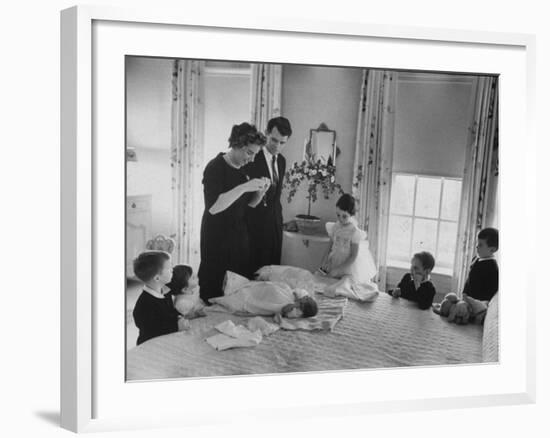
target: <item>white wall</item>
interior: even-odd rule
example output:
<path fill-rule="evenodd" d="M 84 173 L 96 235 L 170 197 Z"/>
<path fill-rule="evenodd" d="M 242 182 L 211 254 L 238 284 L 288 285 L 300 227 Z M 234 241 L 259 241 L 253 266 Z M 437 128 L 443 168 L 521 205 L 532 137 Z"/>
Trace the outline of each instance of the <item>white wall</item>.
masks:
<path fill-rule="evenodd" d="M 228 148 L 228 139 L 233 125 L 250 121 L 250 76 L 219 74 L 211 74 L 205 73 L 204 78 L 205 85 L 204 108 L 206 116 L 204 126 L 204 159 L 206 163 L 216 156 L 221 151 L 226 152 Z"/>
<path fill-rule="evenodd" d="M 322 121 L 337 133 L 336 141 L 341 151 L 336 163 L 336 178 L 346 192 L 351 190 L 351 184 L 360 89 L 361 85 L 361 70 L 356 68 L 315 67 L 295 65 L 283 65 L 283 88 L 282 115 L 288 118 L 292 125 L 293 133 L 283 153 L 287 161 L 287 169 L 296 161 L 302 161 L 304 141 L 309 135 L 309 130 L 318 127 Z M 286 192 L 283 191 L 282 198 L 284 221 L 292 219 L 296 214 L 307 213 L 307 202 L 305 198 L 305 182 L 289 205 L 286 200 Z M 312 214 L 321 217 L 324 221 L 335 219 L 335 206 L 337 195 L 326 201 L 321 195 L 317 202 L 312 205 Z"/>
<path fill-rule="evenodd" d="M 144 58 L 130 57 L 126 59 L 127 113 L 127 146 L 136 149 L 137 161 L 127 163 L 127 195 L 152 194 L 152 234 L 170 234 L 172 210 L 170 153 L 171 137 L 171 90 L 172 60 L 156 58 Z"/>

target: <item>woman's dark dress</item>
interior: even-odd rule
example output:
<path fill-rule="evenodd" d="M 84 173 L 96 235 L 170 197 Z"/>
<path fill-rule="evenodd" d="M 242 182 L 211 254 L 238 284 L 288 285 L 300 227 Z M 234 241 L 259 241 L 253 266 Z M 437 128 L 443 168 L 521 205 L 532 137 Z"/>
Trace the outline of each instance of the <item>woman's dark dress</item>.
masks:
<path fill-rule="evenodd" d="M 249 177 L 240 169 L 235 169 L 228 164 L 221 153 L 208 163 L 204 171 L 203 178 L 205 209 L 202 217 L 200 243 L 201 248 L 201 261 L 198 273 L 200 296 L 206 303 L 209 298 L 223 296 L 223 281 L 226 270 L 248 277 L 250 276 L 249 239 L 245 219 L 245 212 L 252 195 L 251 193 L 245 193 L 223 212 L 212 215 L 208 211 L 220 195 L 247 181 Z"/>

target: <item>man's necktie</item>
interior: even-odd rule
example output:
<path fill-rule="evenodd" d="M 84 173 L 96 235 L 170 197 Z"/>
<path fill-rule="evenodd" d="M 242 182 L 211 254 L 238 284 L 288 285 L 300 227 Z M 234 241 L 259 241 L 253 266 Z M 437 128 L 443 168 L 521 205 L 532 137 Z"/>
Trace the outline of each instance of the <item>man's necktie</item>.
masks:
<path fill-rule="evenodd" d="M 276 186 L 278 185 L 279 179 L 277 171 L 276 161 L 276 157 L 275 154 L 272 158 L 272 164 L 271 162 L 272 168 L 272 173 L 273 185 Z"/>

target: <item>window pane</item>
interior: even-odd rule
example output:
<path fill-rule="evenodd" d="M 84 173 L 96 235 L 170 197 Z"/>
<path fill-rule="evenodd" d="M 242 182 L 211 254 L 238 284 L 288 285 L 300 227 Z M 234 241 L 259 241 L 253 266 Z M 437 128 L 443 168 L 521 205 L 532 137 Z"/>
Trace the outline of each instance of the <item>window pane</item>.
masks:
<path fill-rule="evenodd" d="M 388 235 L 387 259 L 408 261 L 410 257 L 410 245 L 412 218 L 396 216 L 390 216 Z"/>
<path fill-rule="evenodd" d="M 441 216 L 442 219 L 451 220 L 458 220 L 458 216 L 460 204 L 461 196 L 461 181 L 453 180 L 445 180 L 444 183 Z"/>
<path fill-rule="evenodd" d="M 412 215 L 414 194 L 415 177 L 408 175 L 396 175 L 392 188 L 391 199 L 391 212 L 394 213 Z"/>
<path fill-rule="evenodd" d="M 440 197 L 441 183 L 441 179 L 418 177 L 415 213 L 416 216 L 420 216 L 434 218 L 438 218 L 439 210 Z"/>
<path fill-rule="evenodd" d="M 440 222 L 438 249 L 436 264 L 442 267 L 453 267 L 456 247 L 457 227 L 457 223 Z"/>
<path fill-rule="evenodd" d="M 435 257 L 437 230 L 437 220 L 419 219 L 414 219 L 414 225 L 413 244 L 412 249 L 413 253 L 420 251 L 430 251 Z"/>

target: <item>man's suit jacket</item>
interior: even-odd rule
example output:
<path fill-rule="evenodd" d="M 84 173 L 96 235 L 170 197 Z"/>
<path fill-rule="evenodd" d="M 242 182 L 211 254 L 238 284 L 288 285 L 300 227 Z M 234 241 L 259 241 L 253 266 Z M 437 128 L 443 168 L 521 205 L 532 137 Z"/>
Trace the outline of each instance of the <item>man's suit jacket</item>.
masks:
<path fill-rule="evenodd" d="M 247 221 L 249 233 L 249 238 L 251 246 L 251 256 L 252 272 L 256 271 L 260 266 L 275 264 L 280 264 L 282 241 L 282 229 L 283 221 L 281 199 L 280 201 L 284 175 L 286 171 L 286 159 L 279 153 L 276 161 L 279 179 L 278 183 L 275 187 L 271 186 L 266 193 L 264 198 L 265 202 L 261 201 L 256 207 L 247 209 Z M 251 179 L 254 178 L 264 177 L 271 178 L 268 166 L 263 150 L 256 154 L 254 162 L 248 164 L 244 169 Z"/>

